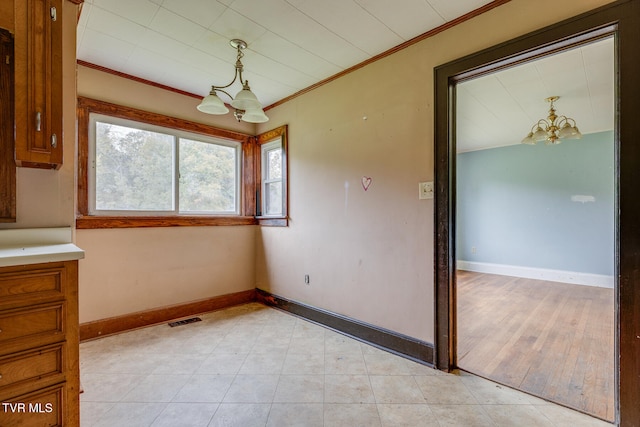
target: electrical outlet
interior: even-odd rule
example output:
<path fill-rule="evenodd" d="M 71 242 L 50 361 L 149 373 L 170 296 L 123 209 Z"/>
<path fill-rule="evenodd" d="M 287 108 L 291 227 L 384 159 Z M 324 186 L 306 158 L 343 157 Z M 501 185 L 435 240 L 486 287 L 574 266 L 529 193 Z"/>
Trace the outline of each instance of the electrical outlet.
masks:
<path fill-rule="evenodd" d="M 304 279 L 305 284 L 310 284 L 310 278 L 308 274 L 305 274 Z"/>
<path fill-rule="evenodd" d="M 433 199 L 434 197 L 434 183 L 432 182 L 420 182 L 419 185 L 419 199 Z"/>
<path fill-rule="evenodd" d="M 477 253 L 477 249 L 475 246 L 471 248 L 471 252 L 472 254 L 476 254 Z"/>

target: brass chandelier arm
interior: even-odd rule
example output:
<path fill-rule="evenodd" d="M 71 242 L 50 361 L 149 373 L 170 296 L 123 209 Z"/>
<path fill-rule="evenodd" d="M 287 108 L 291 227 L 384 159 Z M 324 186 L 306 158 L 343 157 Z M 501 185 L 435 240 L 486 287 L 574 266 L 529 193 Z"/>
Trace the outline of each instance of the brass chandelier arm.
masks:
<path fill-rule="evenodd" d="M 561 128 L 563 124 L 568 124 L 571 126 L 576 127 L 576 123 L 574 119 L 564 116 L 559 116 L 559 119 L 557 123 L 559 128 Z"/>
<path fill-rule="evenodd" d="M 234 98 L 227 92 L 223 90 L 231 86 L 239 79 L 240 84 L 244 86 L 247 83 L 243 80 L 242 73 L 243 69 L 243 65 L 241 59 L 244 55 L 242 51 L 240 45 L 237 48 L 237 60 L 235 66 L 235 73 L 233 78 L 231 82 L 224 86 L 218 86 L 212 85 L 212 90 L 220 91 L 224 93 L 232 99 Z"/>
<path fill-rule="evenodd" d="M 229 98 L 233 99 L 233 97 L 226 91 L 222 88 L 226 88 L 230 86 L 230 85 L 221 87 L 213 86 L 212 87 L 212 92 L 211 90 L 210 94 L 215 94 L 215 92 L 221 92 L 228 96 Z"/>
<path fill-rule="evenodd" d="M 531 133 L 535 132 L 538 128 L 542 128 L 543 130 L 547 129 L 550 125 L 548 121 L 545 119 L 540 119 L 538 122 L 533 125 L 531 129 Z"/>
<path fill-rule="evenodd" d="M 552 122 L 547 119 L 541 119 L 536 123 L 532 126 L 531 131 L 532 133 L 536 131 L 538 127 L 546 131 L 552 130 L 552 128 L 559 129 L 565 124 L 576 127 L 576 123 L 574 119 L 564 116 L 556 116 Z"/>

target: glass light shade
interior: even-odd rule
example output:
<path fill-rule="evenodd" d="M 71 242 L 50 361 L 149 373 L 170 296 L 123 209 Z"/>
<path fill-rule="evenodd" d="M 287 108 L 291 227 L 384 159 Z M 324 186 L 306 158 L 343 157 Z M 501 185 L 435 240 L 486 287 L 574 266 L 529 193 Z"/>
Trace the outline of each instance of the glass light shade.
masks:
<path fill-rule="evenodd" d="M 235 108 L 241 110 L 248 110 L 261 109 L 262 106 L 255 95 L 249 90 L 248 85 L 245 85 L 243 89 L 239 92 L 237 94 L 231 104 Z"/>
<path fill-rule="evenodd" d="M 558 132 L 558 136 L 561 138 L 567 138 L 571 136 L 572 132 L 572 128 L 570 124 L 566 122 Z"/>
<path fill-rule="evenodd" d="M 528 132 L 530 133 L 520 142 L 523 144 L 534 145 L 536 144 L 536 140 L 533 138 L 533 134 L 532 132 Z"/>
<path fill-rule="evenodd" d="M 253 123 L 263 123 L 268 121 L 270 119 L 266 115 L 262 108 L 252 109 L 246 110 L 242 116 L 242 120 L 246 122 Z"/>
<path fill-rule="evenodd" d="M 221 99 L 215 94 L 213 90 L 210 94 L 203 98 L 202 102 L 196 108 L 203 113 L 220 115 L 228 113 L 229 109 L 225 105 Z"/>
<path fill-rule="evenodd" d="M 583 136 L 582 135 L 576 126 L 572 126 L 568 129 L 571 129 L 567 137 L 566 135 L 566 139 L 579 139 Z"/>
<path fill-rule="evenodd" d="M 538 126 L 535 132 L 533 133 L 532 138 L 536 141 L 543 141 L 547 139 L 547 131 L 546 131 L 539 126 Z"/>
<path fill-rule="evenodd" d="M 577 127 L 573 126 L 572 126 L 568 123 L 566 123 L 559 132 L 559 136 L 560 138 L 569 139 L 578 139 L 582 137 L 582 136 Z"/>
<path fill-rule="evenodd" d="M 545 141 L 545 145 L 557 145 L 561 143 L 563 141 L 557 137 L 553 139 L 548 139 Z"/>
<path fill-rule="evenodd" d="M 578 139 L 582 138 L 582 134 L 581 133 L 577 127 L 578 126 L 574 126 L 573 128 L 575 132 L 571 137 L 570 139 Z"/>

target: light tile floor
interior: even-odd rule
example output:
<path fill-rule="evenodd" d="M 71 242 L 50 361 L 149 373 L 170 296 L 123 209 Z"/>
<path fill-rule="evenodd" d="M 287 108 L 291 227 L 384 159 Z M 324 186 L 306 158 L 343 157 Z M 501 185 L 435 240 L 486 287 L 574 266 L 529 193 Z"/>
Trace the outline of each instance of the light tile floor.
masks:
<path fill-rule="evenodd" d="M 202 321 L 172 328 L 163 324 L 82 343 L 80 347 L 82 384 L 84 392 L 81 396 L 81 427 L 238 426 L 242 427 L 261 426 L 367 426 L 524 426 L 611 427 L 607 423 L 465 373 L 447 374 L 396 356 L 312 323 L 257 303 L 253 303 L 201 315 Z"/>

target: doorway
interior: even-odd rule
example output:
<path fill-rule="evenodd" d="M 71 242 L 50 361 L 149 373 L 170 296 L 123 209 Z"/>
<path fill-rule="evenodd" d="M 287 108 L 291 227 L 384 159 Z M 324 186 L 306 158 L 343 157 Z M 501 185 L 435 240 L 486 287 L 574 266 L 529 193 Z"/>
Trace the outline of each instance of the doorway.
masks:
<path fill-rule="evenodd" d="M 617 193 L 615 212 L 614 284 L 615 324 L 615 420 L 621 425 L 631 425 L 640 418 L 640 407 L 636 404 L 640 397 L 640 386 L 635 379 L 640 375 L 640 366 L 635 363 L 636 355 L 640 353 L 640 341 L 636 332 L 640 329 L 640 272 L 637 267 L 640 262 L 640 200 L 637 196 L 638 169 L 640 164 L 640 149 L 635 142 L 640 131 L 640 122 L 635 118 L 640 110 L 640 84 L 636 77 L 640 72 L 640 55 L 634 47 L 640 43 L 640 5 L 634 1 L 620 1 L 516 39 L 438 67 L 435 74 L 436 94 L 435 151 L 436 173 L 435 208 L 436 296 L 436 321 L 434 363 L 439 369 L 450 370 L 458 368 L 457 328 L 456 243 L 456 150 L 457 136 L 455 131 L 456 115 L 456 85 L 460 82 L 590 42 L 600 37 L 614 36 L 616 53 L 616 128 L 614 135 Z"/>
<path fill-rule="evenodd" d="M 614 422 L 614 248 L 615 244 L 614 77 L 614 38 L 610 36 L 522 64 L 456 84 L 456 261 L 458 366 L 462 369 L 517 389 L 608 421 Z M 520 143 L 531 128 L 550 125 L 552 119 L 556 125 L 575 125 L 581 134 L 530 144 Z M 545 99 L 550 94 L 558 95 L 552 107 Z M 550 107 L 558 117 L 549 119 Z"/>

